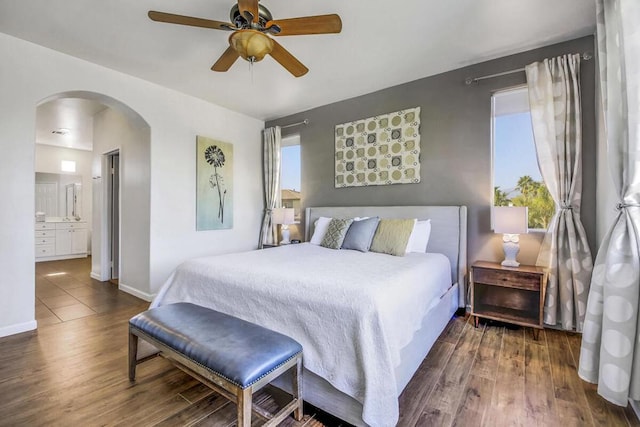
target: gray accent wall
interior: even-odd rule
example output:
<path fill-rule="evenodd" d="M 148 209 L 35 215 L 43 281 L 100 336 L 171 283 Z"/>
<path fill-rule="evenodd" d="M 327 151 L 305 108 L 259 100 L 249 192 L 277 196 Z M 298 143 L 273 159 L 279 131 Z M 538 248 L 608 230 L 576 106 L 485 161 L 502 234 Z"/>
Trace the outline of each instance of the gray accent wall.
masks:
<path fill-rule="evenodd" d="M 492 193 L 491 112 L 490 100 L 493 92 L 525 83 L 525 73 L 521 72 L 466 85 L 465 78 L 492 74 L 523 67 L 529 63 L 568 53 L 594 53 L 594 38 L 590 36 L 474 65 L 367 94 L 267 122 L 265 126 L 284 125 L 308 119 L 309 125 L 283 129 L 283 136 L 299 133 L 301 141 L 302 182 L 302 207 L 325 206 L 417 205 L 466 205 L 468 209 L 468 258 L 470 263 L 480 260 L 502 260 L 501 236 L 493 234 L 490 225 L 490 206 Z M 344 188 L 334 188 L 334 125 L 417 106 L 421 106 L 421 182 L 417 184 Z M 581 72 L 583 116 L 583 198 L 581 215 L 593 252 L 596 236 L 596 156 L 594 99 L 595 79 L 595 60 L 582 61 Z M 521 237 L 521 252 L 517 260 L 527 264 L 534 264 L 543 233 L 532 233 Z"/>

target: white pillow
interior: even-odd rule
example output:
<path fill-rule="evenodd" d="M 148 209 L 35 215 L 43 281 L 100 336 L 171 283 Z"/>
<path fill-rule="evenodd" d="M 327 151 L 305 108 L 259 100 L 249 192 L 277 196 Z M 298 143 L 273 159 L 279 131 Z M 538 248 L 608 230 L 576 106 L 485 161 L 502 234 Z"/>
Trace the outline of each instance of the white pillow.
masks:
<path fill-rule="evenodd" d="M 430 235 L 431 229 L 431 225 L 430 220 L 425 220 L 417 221 L 410 236 L 407 246 L 406 253 L 414 252 L 418 252 L 425 253 L 428 243 Z"/>
<path fill-rule="evenodd" d="M 309 243 L 317 245 L 320 245 L 327 231 L 327 229 L 332 218 L 320 217 L 315 223 L 314 228 L 314 232 L 312 237 Z"/>

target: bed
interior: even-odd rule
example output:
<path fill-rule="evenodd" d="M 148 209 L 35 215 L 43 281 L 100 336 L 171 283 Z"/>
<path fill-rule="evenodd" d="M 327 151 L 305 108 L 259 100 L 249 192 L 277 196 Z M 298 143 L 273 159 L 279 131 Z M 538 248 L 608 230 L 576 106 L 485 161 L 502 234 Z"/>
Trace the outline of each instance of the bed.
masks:
<path fill-rule="evenodd" d="M 458 307 L 464 307 L 466 264 L 466 208 L 462 206 L 398 206 L 394 207 L 332 207 L 306 208 L 306 241 L 313 234 L 313 224 L 320 216 L 340 218 L 379 216 L 383 218 L 414 218 L 431 220 L 431 234 L 426 253 L 412 253 L 399 257 L 376 253 L 329 249 L 308 243 L 284 246 L 264 250 L 194 259 L 184 263 L 175 270 L 152 303 L 156 306 L 185 301 L 201 305 L 242 318 L 293 337 L 304 346 L 304 400 L 355 425 L 394 426 L 398 418 L 398 397 Z M 286 390 L 288 382 L 284 377 L 277 385 Z"/>

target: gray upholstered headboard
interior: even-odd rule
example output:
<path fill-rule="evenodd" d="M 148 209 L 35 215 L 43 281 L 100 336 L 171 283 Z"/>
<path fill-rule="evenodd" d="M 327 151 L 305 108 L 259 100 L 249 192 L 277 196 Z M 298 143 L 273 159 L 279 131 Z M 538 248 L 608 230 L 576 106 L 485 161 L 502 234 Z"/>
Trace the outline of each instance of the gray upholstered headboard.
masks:
<path fill-rule="evenodd" d="M 313 231 L 313 225 L 318 217 L 350 218 L 358 216 L 378 216 L 382 218 L 405 218 L 430 219 L 432 227 L 427 252 L 440 252 L 449 258 L 452 270 L 452 283 L 460 284 L 459 303 L 460 308 L 465 306 L 467 264 L 467 217 L 466 206 L 368 206 L 366 207 L 312 207 L 306 209 L 305 224 L 305 240 L 309 241 Z"/>

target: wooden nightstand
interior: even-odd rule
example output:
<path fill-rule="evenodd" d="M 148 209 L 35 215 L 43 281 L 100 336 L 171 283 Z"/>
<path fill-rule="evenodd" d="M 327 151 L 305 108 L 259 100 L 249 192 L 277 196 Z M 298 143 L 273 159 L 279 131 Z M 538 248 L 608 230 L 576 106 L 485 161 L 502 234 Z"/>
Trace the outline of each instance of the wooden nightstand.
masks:
<path fill-rule="evenodd" d="M 472 265 L 470 278 L 471 294 L 471 315 L 475 316 L 475 325 L 478 326 L 479 317 L 501 321 L 534 328 L 534 339 L 538 338 L 539 329 L 543 329 L 543 311 L 545 286 L 547 277 L 545 272 L 542 268 L 533 266 L 504 267 L 497 263 L 479 261 Z"/>

